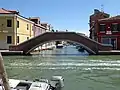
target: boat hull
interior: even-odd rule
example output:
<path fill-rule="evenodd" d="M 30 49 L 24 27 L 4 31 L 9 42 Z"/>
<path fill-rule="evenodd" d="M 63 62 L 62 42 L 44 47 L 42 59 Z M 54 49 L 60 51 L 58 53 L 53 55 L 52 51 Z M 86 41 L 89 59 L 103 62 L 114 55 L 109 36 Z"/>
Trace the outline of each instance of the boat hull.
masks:
<path fill-rule="evenodd" d="M 63 48 L 63 46 L 56 46 L 56 48 Z"/>

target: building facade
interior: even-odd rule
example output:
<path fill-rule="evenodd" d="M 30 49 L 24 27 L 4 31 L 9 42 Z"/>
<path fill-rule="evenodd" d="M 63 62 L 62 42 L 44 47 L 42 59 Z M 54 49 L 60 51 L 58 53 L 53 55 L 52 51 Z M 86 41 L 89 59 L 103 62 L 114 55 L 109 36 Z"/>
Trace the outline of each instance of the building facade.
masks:
<path fill-rule="evenodd" d="M 106 13 L 100 11 L 96 9 L 94 9 L 94 13 L 91 15 L 90 16 L 89 23 L 90 31 L 89 29 L 90 35 L 89 37 L 94 40 L 97 41 L 98 40 L 97 35 L 98 26 L 97 23 L 99 19 L 109 18 L 110 15 Z"/>
<path fill-rule="evenodd" d="M 112 17 L 108 17 L 110 16 L 109 14 L 98 11 L 95 10 L 94 14 L 90 16 L 90 38 L 94 40 L 99 42 L 100 43 L 104 44 L 108 44 L 112 46 L 113 48 L 113 50 L 120 50 L 120 15 Z"/>
<path fill-rule="evenodd" d="M 120 50 L 120 16 L 118 16 L 120 15 L 116 16 L 104 19 L 99 19 L 97 23 L 98 23 L 98 28 L 99 26 L 97 34 L 98 40 L 100 43 L 107 44 L 111 44 L 114 50 Z"/>
<path fill-rule="evenodd" d="M 1 8 L 0 11 L 0 49 L 8 49 L 9 47 L 9 45 L 16 45 L 25 41 L 33 37 L 34 36 L 34 32 L 33 32 L 32 28 L 34 24 L 35 23 L 26 18 L 20 15 L 20 13 L 16 11 L 12 10 L 7 10 L 3 8 Z"/>
<path fill-rule="evenodd" d="M 42 34 L 46 32 L 52 32 L 52 28 L 50 24 L 46 23 L 42 23 L 40 22 L 40 18 L 38 17 L 30 17 L 29 19 L 34 22 L 33 30 L 34 34 L 34 36 L 37 36 Z M 35 50 L 42 50 L 51 49 L 55 47 L 55 42 L 54 41 L 52 42 L 48 42 L 36 48 Z"/>
<path fill-rule="evenodd" d="M 34 34 L 34 37 L 44 33 L 47 31 L 47 28 L 41 25 L 40 18 L 38 17 L 29 17 L 29 21 L 30 20 L 34 22 L 33 30 Z"/>
<path fill-rule="evenodd" d="M 25 41 L 30 39 L 31 38 L 35 37 L 46 32 L 50 32 L 51 30 L 51 25 L 50 25 L 47 23 L 42 23 L 40 22 L 40 18 L 38 17 L 32 17 L 28 18 L 24 17 L 21 15 L 20 14 L 20 13 L 14 10 L 7 10 L 3 8 L 1 8 L 0 11 L 0 49 L 9 49 L 9 46 L 12 45 L 17 45 Z M 52 42 L 44 44 L 38 48 L 42 47 L 40 48 L 43 49 L 41 48 L 45 49 L 48 47 L 51 47 L 51 45 L 55 44 Z"/>

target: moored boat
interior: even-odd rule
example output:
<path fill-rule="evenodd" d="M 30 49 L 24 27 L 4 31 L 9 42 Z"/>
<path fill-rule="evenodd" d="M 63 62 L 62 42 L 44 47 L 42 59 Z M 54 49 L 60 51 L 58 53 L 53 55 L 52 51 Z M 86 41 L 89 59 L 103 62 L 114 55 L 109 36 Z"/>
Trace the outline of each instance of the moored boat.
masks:
<path fill-rule="evenodd" d="M 62 87 L 64 87 L 64 80 L 62 76 L 53 76 L 50 80 L 44 79 L 37 79 L 33 81 L 25 80 L 10 79 L 9 80 L 10 89 L 13 90 L 61 90 Z M 0 86 L 0 90 L 4 90 L 4 86 L 3 85 L 2 80 L 1 78 Z"/>
<path fill-rule="evenodd" d="M 63 48 L 63 44 L 58 44 L 57 46 L 56 44 L 56 48 Z"/>
<path fill-rule="evenodd" d="M 84 52 L 85 50 L 81 45 L 78 49 L 79 52 Z"/>

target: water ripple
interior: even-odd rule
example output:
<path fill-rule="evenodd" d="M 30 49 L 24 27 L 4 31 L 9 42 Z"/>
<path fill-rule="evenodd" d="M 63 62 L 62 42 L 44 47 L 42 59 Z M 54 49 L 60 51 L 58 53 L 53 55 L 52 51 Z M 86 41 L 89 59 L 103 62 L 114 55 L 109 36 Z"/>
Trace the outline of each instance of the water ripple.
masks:
<path fill-rule="evenodd" d="M 49 63 L 45 62 L 47 63 L 43 62 L 45 63 L 10 63 L 11 66 L 120 66 L 120 63 Z"/>

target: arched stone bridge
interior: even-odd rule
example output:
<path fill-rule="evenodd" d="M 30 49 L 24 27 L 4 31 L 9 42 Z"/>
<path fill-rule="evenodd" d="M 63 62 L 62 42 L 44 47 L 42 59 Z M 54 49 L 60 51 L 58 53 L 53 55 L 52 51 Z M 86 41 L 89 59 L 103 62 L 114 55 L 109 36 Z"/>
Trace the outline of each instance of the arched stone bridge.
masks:
<path fill-rule="evenodd" d="M 85 48 L 90 54 L 98 54 L 98 51 L 107 51 L 112 50 L 112 47 L 111 46 L 107 46 L 94 41 L 87 37 L 83 35 L 75 33 L 76 32 L 47 32 L 45 33 L 30 39 L 18 45 L 14 46 L 10 46 L 9 49 L 11 51 L 23 51 L 24 54 L 28 54 L 37 47 L 47 42 L 52 41 L 61 40 L 65 40 L 75 42 L 79 44 Z"/>

